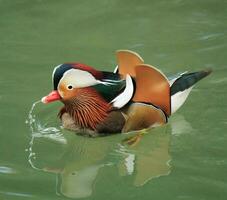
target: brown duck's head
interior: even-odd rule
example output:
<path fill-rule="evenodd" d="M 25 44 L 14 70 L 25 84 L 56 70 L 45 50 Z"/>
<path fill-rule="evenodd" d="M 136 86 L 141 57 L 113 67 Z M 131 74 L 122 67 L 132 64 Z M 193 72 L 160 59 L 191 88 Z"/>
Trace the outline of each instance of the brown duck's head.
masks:
<path fill-rule="evenodd" d="M 55 89 L 46 96 L 42 98 L 42 102 L 44 103 L 48 103 L 59 100 L 63 102 L 66 102 L 74 98 L 81 89 L 89 87 L 99 83 L 99 78 L 101 78 L 102 73 L 98 71 L 89 66 L 83 64 L 77 63 L 69 63 L 67 64 L 62 64 L 57 66 L 53 71 L 52 78 L 54 88 Z"/>
<path fill-rule="evenodd" d="M 65 64 L 58 66 L 54 69 L 52 78 L 53 80 L 54 90 L 48 95 L 42 98 L 42 103 L 48 103 L 59 100 L 65 104 L 64 110 L 72 117 L 76 124 L 83 128 L 87 128 L 96 129 L 96 125 L 102 121 L 106 117 L 108 112 L 111 108 L 111 105 L 105 101 L 102 96 L 92 87 L 100 83 L 105 83 L 101 81 L 102 77 L 102 72 L 97 71 L 94 69 L 85 65 L 79 64 Z M 60 110 L 60 118 L 62 114 Z"/>

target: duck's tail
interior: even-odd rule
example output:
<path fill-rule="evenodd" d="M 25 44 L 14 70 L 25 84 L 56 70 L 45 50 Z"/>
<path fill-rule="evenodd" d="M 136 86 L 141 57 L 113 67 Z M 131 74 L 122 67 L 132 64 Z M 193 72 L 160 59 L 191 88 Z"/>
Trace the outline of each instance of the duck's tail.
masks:
<path fill-rule="evenodd" d="M 171 98 L 171 114 L 172 114 L 178 110 L 183 104 L 187 98 L 191 90 L 195 84 L 196 83 L 200 80 L 209 75 L 212 71 L 213 70 L 207 69 L 209 70 L 204 70 L 196 72 L 190 73 L 184 73 L 179 76 L 172 81 L 170 79 L 171 85 L 171 90 L 170 88 Z"/>

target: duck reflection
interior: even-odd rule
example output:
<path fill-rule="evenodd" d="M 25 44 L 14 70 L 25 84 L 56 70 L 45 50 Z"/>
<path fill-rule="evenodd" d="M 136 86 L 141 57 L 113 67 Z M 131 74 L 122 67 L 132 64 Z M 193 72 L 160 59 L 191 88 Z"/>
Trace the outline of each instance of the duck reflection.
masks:
<path fill-rule="evenodd" d="M 142 186 L 148 181 L 159 176 L 168 175 L 170 172 L 170 162 L 171 158 L 169 153 L 169 149 L 171 132 L 175 131 L 168 125 L 166 126 L 149 130 L 132 133 L 130 134 L 114 135 L 106 137 L 91 138 L 74 135 L 70 132 L 64 131 L 64 133 L 48 134 L 43 135 L 39 134 L 34 134 L 30 144 L 30 152 L 29 161 L 32 167 L 38 170 L 42 170 L 46 172 L 55 173 L 57 178 L 57 193 L 70 198 L 80 198 L 90 196 L 95 186 L 95 181 L 99 173 L 102 173 L 102 168 L 111 167 L 115 170 L 117 165 L 118 173 L 121 176 L 133 176 L 133 186 Z"/>

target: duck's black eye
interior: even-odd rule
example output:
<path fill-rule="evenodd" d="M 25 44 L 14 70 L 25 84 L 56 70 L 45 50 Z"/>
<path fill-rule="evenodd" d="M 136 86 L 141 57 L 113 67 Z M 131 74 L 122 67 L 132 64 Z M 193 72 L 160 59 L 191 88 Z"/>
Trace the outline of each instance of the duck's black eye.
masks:
<path fill-rule="evenodd" d="M 71 86 L 70 84 L 68 87 L 69 90 L 72 90 L 73 88 L 72 84 Z"/>

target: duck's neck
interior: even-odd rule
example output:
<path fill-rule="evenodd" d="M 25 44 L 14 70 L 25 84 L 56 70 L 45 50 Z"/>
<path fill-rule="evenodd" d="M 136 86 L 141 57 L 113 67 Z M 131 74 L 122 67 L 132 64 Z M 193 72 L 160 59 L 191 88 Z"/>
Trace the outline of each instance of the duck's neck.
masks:
<path fill-rule="evenodd" d="M 90 88 L 84 88 L 79 90 L 78 89 L 77 95 L 73 98 L 67 101 L 62 102 L 65 104 L 65 111 L 70 114 L 70 115 L 74 120 L 76 124 L 77 125 L 78 125 L 82 128 L 89 128 L 93 130 L 95 130 L 97 125 L 103 121 L 104 121 L 112 107 L 111 106 L 111 105 L 104 100 L 94 89 Z"/>

